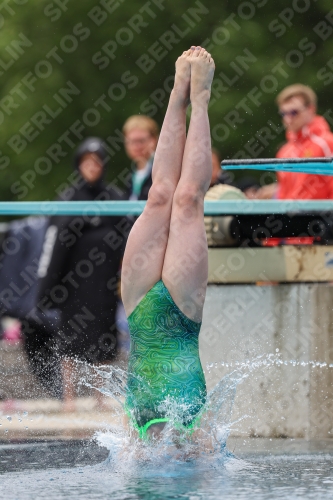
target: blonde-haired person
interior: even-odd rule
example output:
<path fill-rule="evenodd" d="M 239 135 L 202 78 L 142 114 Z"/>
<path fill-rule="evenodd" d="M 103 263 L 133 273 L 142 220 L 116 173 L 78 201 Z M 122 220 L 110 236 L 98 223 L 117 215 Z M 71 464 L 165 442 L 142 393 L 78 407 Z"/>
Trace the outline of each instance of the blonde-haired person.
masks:
<path fill-rule="evenodd" d="M 286 142 L 277 153 L 277 158 L 293 158 L 330 157 L 333 153 L 333 135 L 326 120 L 321 116 L 317 115 L 317 96 L 311 88 L 302 84 L 295 84 L 287 87 L 278 94 L 276 101 L 286 132 Z M 277 183 L 265 186 L 258 191 L 257 197 L 262 199 L 266 198 L 291 199 L 333 199 L 333 177 L 329 176 L 287 172 L 277 172 Z"/>
<path fill-rule="evenodd" d="M 151 176 L 153 160 L 159 134 L 159 127 L 155 120 L 145 115 L 133 115 L 126 120 L 123 127 L 125 149 L 128 156 L 132 161 L 132 173 L 129 184 L 127 187 L 127 194 L 129 199 L 134 200 L 147 200 L 149 190 L 152 184 L 152 180 Z"/>

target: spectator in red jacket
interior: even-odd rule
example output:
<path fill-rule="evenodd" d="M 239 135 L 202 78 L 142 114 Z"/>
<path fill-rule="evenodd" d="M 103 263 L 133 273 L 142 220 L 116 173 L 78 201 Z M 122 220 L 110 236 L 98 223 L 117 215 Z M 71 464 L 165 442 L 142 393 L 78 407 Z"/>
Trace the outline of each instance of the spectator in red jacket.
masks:
<path fill-rule="evenodd" d="M 316 115 L 317 96 L 310 87 L 300 84 L 294 84 L 281 91 L 277 97 L 277 102 L 286 132 L 287 141 L 276 154 L 277 158 L 294 158 L 327 157 L 333 156 L 333 137 L 328 124 L 323 117 Z M 259 191 L 258 198 L 298 199 L 333 199 L 333 176 L 327 176 L 301 173 L 277 172 L 277 184 L 266 186 Z"/>

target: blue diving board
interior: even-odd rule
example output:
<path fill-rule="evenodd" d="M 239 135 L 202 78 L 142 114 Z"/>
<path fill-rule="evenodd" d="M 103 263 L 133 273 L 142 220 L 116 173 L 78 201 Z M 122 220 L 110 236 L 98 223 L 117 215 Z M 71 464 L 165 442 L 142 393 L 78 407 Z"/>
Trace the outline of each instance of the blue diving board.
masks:
<path fill-rule="evenodd" d="M 279 159 L 275 158 L 255 159 L 247 159 L 223 160 L 220 167 L 224 170 L 238 170 L 249 169 L 271 171 L 281 171 L 328 175 L 333 175 L 333 158 L 329 157 L 318 157 L 314 158 L 301 158 Z"/>
<path fill-rule="evenodd" d="M 111 216 L 140 215 L 145 205 L 145 201 L 41 201 L 19 202 L 3 202 L 0 202 L 0 215 L 20 216 L 39 215 L 51 216 L 52 215 L 81 215 Z M 328 212 L 333 211 L 333 200 L 256 200 L 239 199 L 235 200 L 205 201 L 204 211 L 206 215 L 230 215 L 253 214 L 278 214 L 304 212 Z"/>

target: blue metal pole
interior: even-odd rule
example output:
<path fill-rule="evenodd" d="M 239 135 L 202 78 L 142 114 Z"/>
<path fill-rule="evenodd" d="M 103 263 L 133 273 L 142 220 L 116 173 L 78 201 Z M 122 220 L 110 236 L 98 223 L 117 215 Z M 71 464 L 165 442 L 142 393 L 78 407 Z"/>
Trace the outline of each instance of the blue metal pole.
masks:
<path fill-rule="evenodd" d="M 128 215 L 140 215 L 145 205 L 145 201 L 53 201 L 31 202 L 0 202 L 0 215 L 15 215 L 19 216 L 38 215 L 43 215 L 47 216 L 56 215 L 74 215 L 89 216 L 94 215 L 98 216 L 111 215 L 123 216 Z M 300 212 L 310 212 L 317 211 L 322 212 L 333 211 L 333 200 L 227 200 L 223 201 L 206 201 L 204 207 L 206 215 L 265 214 L 278 214 Z"/>
<path fill-rule="evenodd" d="M 301 158 L 279 159 L 275 158 L 257 159 L 223 160 L 220 167 L 225 170 L 239 170 L 248 169 L 272 171 L 284 171 L 314 174 L 329 175 L 333 175 L 333 163 L 332 158 L 321 157 L 317 158 Z"/>

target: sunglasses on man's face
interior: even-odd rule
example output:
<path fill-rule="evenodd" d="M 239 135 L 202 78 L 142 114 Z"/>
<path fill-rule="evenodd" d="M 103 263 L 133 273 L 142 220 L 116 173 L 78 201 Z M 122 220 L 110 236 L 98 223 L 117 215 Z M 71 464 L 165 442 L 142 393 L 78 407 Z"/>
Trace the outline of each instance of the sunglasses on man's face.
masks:
<path fill-rule="evenodd" d="M 305 107 L 301 109 L 294 109 L 287 111 L 281 111 L 280 109 L 279 113 L 282 118 L 287 117 L 285 116 L 295 117 L 300 113 L 306 109 Z"/>

